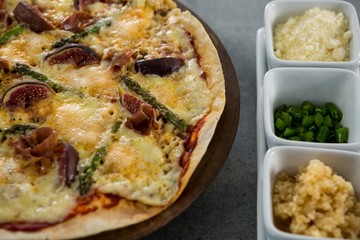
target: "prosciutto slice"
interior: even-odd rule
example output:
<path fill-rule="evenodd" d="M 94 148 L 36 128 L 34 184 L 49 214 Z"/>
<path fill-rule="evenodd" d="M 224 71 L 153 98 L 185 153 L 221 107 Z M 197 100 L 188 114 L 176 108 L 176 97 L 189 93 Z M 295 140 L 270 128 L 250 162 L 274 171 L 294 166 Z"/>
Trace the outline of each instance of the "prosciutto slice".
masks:
<path fill-rule="evenodd" d="M 87 27 L 95 23 L 95 19 L 88 13 L 79 11 L 75 11 L 74 13 L 70 15 L 63 19 L 60 23 L 60 28 L 64 30 L 73 32 L 74 33 L 78 33 L 84 31 L 86 27 Z"/>
<path fill-rule="evenodd" d="M 52 128 L 48 127 L 43 127 L 33 131 L 28 135 L 21 135 L 19 140 L 14 143 L 15 152 L 22 155 L 25 158 L 31 160 L 40 160 L 44 158 L 51 158 L 54 153 L 54 149 L 57 144 L 57 136 L 55 132 Z"/>
<path fill-rule="evenodd" d="M 69 144 L 58 141 L 56 132 L 52 128 L 48 127 L 44 127 L 37 129 L 33 130 L 30 134 L 26 135 L 21 135 L 18 141 L 14 142 L 14 148 L 16 153 L 22 155 L 23 158 L 29 160 L 29 163 L 33 163 L 40 162 L 42 167 L 49 167 L 52 165 L 51 162 L 56 161 L 58 165 L 59 185 L 63 185 L 70 186 L 78 172 L 77 167 L 79 160 L 79 155 L 76 149 Z"/>
<path fill-rule="evenodd" d="M 142 103 L 137 111 L 125 122 L 125 126 L 143 135 L 149 135 L 151 129 L 158 129 L 159 125 L 157 121 L 156 122 L 157 115 L 156 110 L 148 104 L 146 103 Z"/>
<path fill-rule="evenodd" d="M 130 60 L 132 55 L 132 51 L 128 50 L 116 51 L 112 50 L 108 50 L 104 55 L 103 60 L 110 62 L 111 66 L 110 68 L 114 73 L 118 73 Z"/>

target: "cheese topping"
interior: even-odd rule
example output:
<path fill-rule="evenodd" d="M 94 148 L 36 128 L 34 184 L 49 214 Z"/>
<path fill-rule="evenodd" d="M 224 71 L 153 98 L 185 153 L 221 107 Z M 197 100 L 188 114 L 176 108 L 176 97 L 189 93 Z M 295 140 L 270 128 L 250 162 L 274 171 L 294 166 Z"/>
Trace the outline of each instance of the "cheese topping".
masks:
<path fill-rule="evenodd" d="M 16 158 L 2 156 L 0 159 L 0 223 L 7 222 L 21 222 L 21 221 L 54 223 L 66 217 L 76 203 L 77 191 L 71 188 L 65 188 L 57 185 L 58 176 L 56 167 L 52 171 L 45 175 L 39 176 L 29 173 L 24 167 L 24 160 Z"/>
<path fill-rule="evenodd" d="M 54 23 L 58 23 L 62 21 L 65 17 L 71 14 L 74 10 L 74 1 L 72 0 L 57 0 L 55 4 L 53 1 L 43 0 L 34 0 L 33 2 L 41 9 L 45 17 L 54 22 Z"/>
<path fill-rule="evenodd" d="M 110 136 L 109 136 L 112 125 L 119 116 L 119 108 L 118 103 L 113 104 L 107 103 L 102 103 L 91 97 L 83 98 L 72 96 L 69 99 L 67 95 L 63 95 L 64 98 L 55 103 L 56 106 L 52 116 L 46 123 L 54 128 L 62 139 L 62 140 L 71 144 L 80 152 L 87 152 L 91 155 L 94 149 L 101 146 L 109 141 Z"/>
<path fill-rule="evenodd" d="M 41 61 L 41 55 L 45 48 L 47 48 L 50 44 L 56 40 L 55 36 L 48 34 L 43 33 L 37 34 L 29 30 L 27 30 L 15 39 L 10 42 L 6 43 L 5 45 L 0 48 L 0 56 L 5 59 L 11 62 L 18 62 L 27 63 L 31 65 L 39 65 Z"/>
<path fill-rule="evenodd" d="M 59 83 L 72 88 L 88 94 L 93 97 L 101 98 L 102 100 L 107 101 L 110 99 L 118 99 L 118 82 L 113 77 L 112 73 L 101 66 L 95 65 L 86 66 L 79 68 L 69 65 L 64 64 L 62 65 L 56 65 L 52 66 L 45 63 L 41 66 L 41 71 L 45 73 L 48 77 Z M 60 71 L 62 74 L 58 74 Z M 81 98 L 79 101 L 81 102 Z"/>
<path fill-rule="evenodd" d="M 96 177 L 96 185 L 102 192 L 111 193 L 115 193 L 126 198 L 135 200 L 152 205 L 163 205 L 169 202 L 177 190 L 178 181 L 181 171 L 178 161 L 179 158 L 168 158 L 162 150 L 160 145 L 150 138 L 146 138 L 137 134 L 123 126 L 120 131 L 121 137 L 118 142 L 114 142 L 110 147 L 104 163 L 97 172 Z M 179 144 L 175 148 L 179 149 L 183 147 Z"/>
<path fill-rule="evenodd" d="M 123 14 L 114 16 L 111 26 L 102 29 L 100 33 L 101 34 L 91 35 L 80 41 L 89 46 L 93 49 L 101 56 L 104 50 L 111 47 L 115 47 L 119 49 L 126 48 L 135 48 L 138 42 L 145 38 L 146 39 L 148 35 L 146 29 L 150 27 L 151 22 L 152 12 L 141 9 L 127 9 Z"/>

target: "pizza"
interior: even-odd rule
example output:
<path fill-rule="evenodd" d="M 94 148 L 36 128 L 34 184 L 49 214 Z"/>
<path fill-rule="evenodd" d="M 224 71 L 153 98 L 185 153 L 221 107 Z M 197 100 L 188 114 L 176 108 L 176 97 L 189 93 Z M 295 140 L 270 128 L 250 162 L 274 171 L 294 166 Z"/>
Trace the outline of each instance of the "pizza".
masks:
<path fill-rule="evenodd" d="M 205 153 L 225 106 L 225 83 L 220 61 L 216 49 L 202 24 L 189 11 L 182 11 L 172 0 L 1 0 L 0 5 L 0 168 L 0 239 L 61 239 L 82 237 L 135 224 L 155 216 L 168 207 L 179 197 Z"/>

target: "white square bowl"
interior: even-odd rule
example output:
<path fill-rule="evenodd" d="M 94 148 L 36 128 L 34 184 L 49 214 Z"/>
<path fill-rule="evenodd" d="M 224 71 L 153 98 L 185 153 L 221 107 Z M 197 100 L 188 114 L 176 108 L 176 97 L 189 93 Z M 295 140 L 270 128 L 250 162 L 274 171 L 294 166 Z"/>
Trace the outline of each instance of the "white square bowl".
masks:
<path fill-rule="evenodd" d="M 352 71 L 344 69 L 316 68 L 275 68 L 267 72 L 264 78 L 264 120 L 266 140 L 269 148 L 274 146 L 285 145 L 311 147 L 332 148 L 356 151 L 360 150 L 360 77 Z M 299 106 L 306 100 L 310 101 L 318 105 L 323 105 L 328 102 L 335 103 L 344 115 L 340 123 L 345 127 L 349 128 L 348 143 L 330 143 L 306 142 L 289 140 L 275 136 L 274 115 L 275 109 L 281 105 L 295 105 Z"/>
<path fill-rule="evenodd" d="M 355 190 L 357 200 L 360 200 L 360 154 L 353 152 L 333 149 L 311 148 L 283 146 L 279 147 L 275 147 L 268 150 L 264 158 L 263 177 L 263 218 L 265 227 L 267 234 L 269 240 L 304 240 L 325 239 L 330 240 L 335 238 L 319 238 L 289 233 L 280 230 L 275 226 L 273 216 L 272 194 L 275 181 L 276 175 L 283 172 L 289 175 L 293 176 L 297 173 L 300 166 L 305 166 L 313 159 L 317 159 L 321 161 L 326 165 L 332 168 L 336 174 L 343 177 L 347 181 L 351 182 Z"/>
<path fill-rule="evenodd" d="M 264 16 L 265 24 L 266 46 L 266 50 L 269 68 L 284 67 L 320 67 L 339 68 L 343 68 L 355 71 L 359 71 L 360 57 L 360 34 L 358 18 L 356 10 L 353 5 L 345 1 L 333 0 L 277 0 L 268 3 L 265 8 Z M 349 30 L 351 30 L 353 35 L 350 44 L 350 56 L 349 61 L 339 62 L 296 61 L 288 60 L 283 60 L 275 56 L 273 42 L 273 32 L 276 26 L 280 23 L 284 23 L 289 17 L 301 15 L 307 10 L 314 7 L 318 7 L 324 9 L 343 12 L 349 21 Z"/>

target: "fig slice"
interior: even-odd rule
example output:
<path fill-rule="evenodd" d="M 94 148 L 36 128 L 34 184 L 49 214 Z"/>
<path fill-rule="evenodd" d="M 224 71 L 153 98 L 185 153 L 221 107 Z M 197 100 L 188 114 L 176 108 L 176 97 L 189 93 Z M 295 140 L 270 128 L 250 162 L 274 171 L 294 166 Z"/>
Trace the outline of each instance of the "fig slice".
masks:
<path fill-rule="evenodd" d="M 71 43 L 63 46 L 54 50 L 45 56 L 44 61 L 49 61 L 47 62 L 51 65 L 58 64 L 70 64 L 72 65 L 81 67 L 90 64 L 97 63 L 99 62 L 99 58 L 97 54 L 89 47 L 85 45 L 76 43 Z"/>
<path fill-rule="evenodd" d="M 78 172 L 77 167 L 79 160 L 79 154 L 75 148 L 69 144 L 65 143 L 59 143 L 57 147 L 57 152 L 58 156 L 57 160 L 58 164 L 59 181 L 60 185 L 64 184 L 69 187 L 74 180 Z"/>
<path fill-rule="evenodd" d="M 55 28 L 51 21 L 46 18 L 39 9 L 36 5 L 31 6 L 26 3 L 22 1 L 20 1 L 15 8 L 13 12 L 15 19 L 19 22 L 28 24 L 29 28 L 33 31 L 37 33 L 40 33 L 47 30 L 51 30 L 55 29 Z"/>
<path fill-rule="evenodd" d="M 162 77 L 168 75 L 169 75 L 176 71 L 184 65 L 184 60 L 180 58 L 168 57 L 163 57 L 165 58 L 160 58 L 144 60 L 139 60 L 135 62 L 135 70 L 140 72 L 145 75 L 148 74 L 154 74 L 158 75 Z"/>
<path fill-rule="evenodd" d="M 21 82 L 13 84 L 9 88 L 5 90 L 1 98 L 1 105 L 10 110 L 13 110 L 17 108 L 23 108 L 25 109 L 29 107 L 34 103 L 40 100 L 45 99 L 56 93 L 45 83 L 39 81 L 33 80 L 26 80 Z"/>

